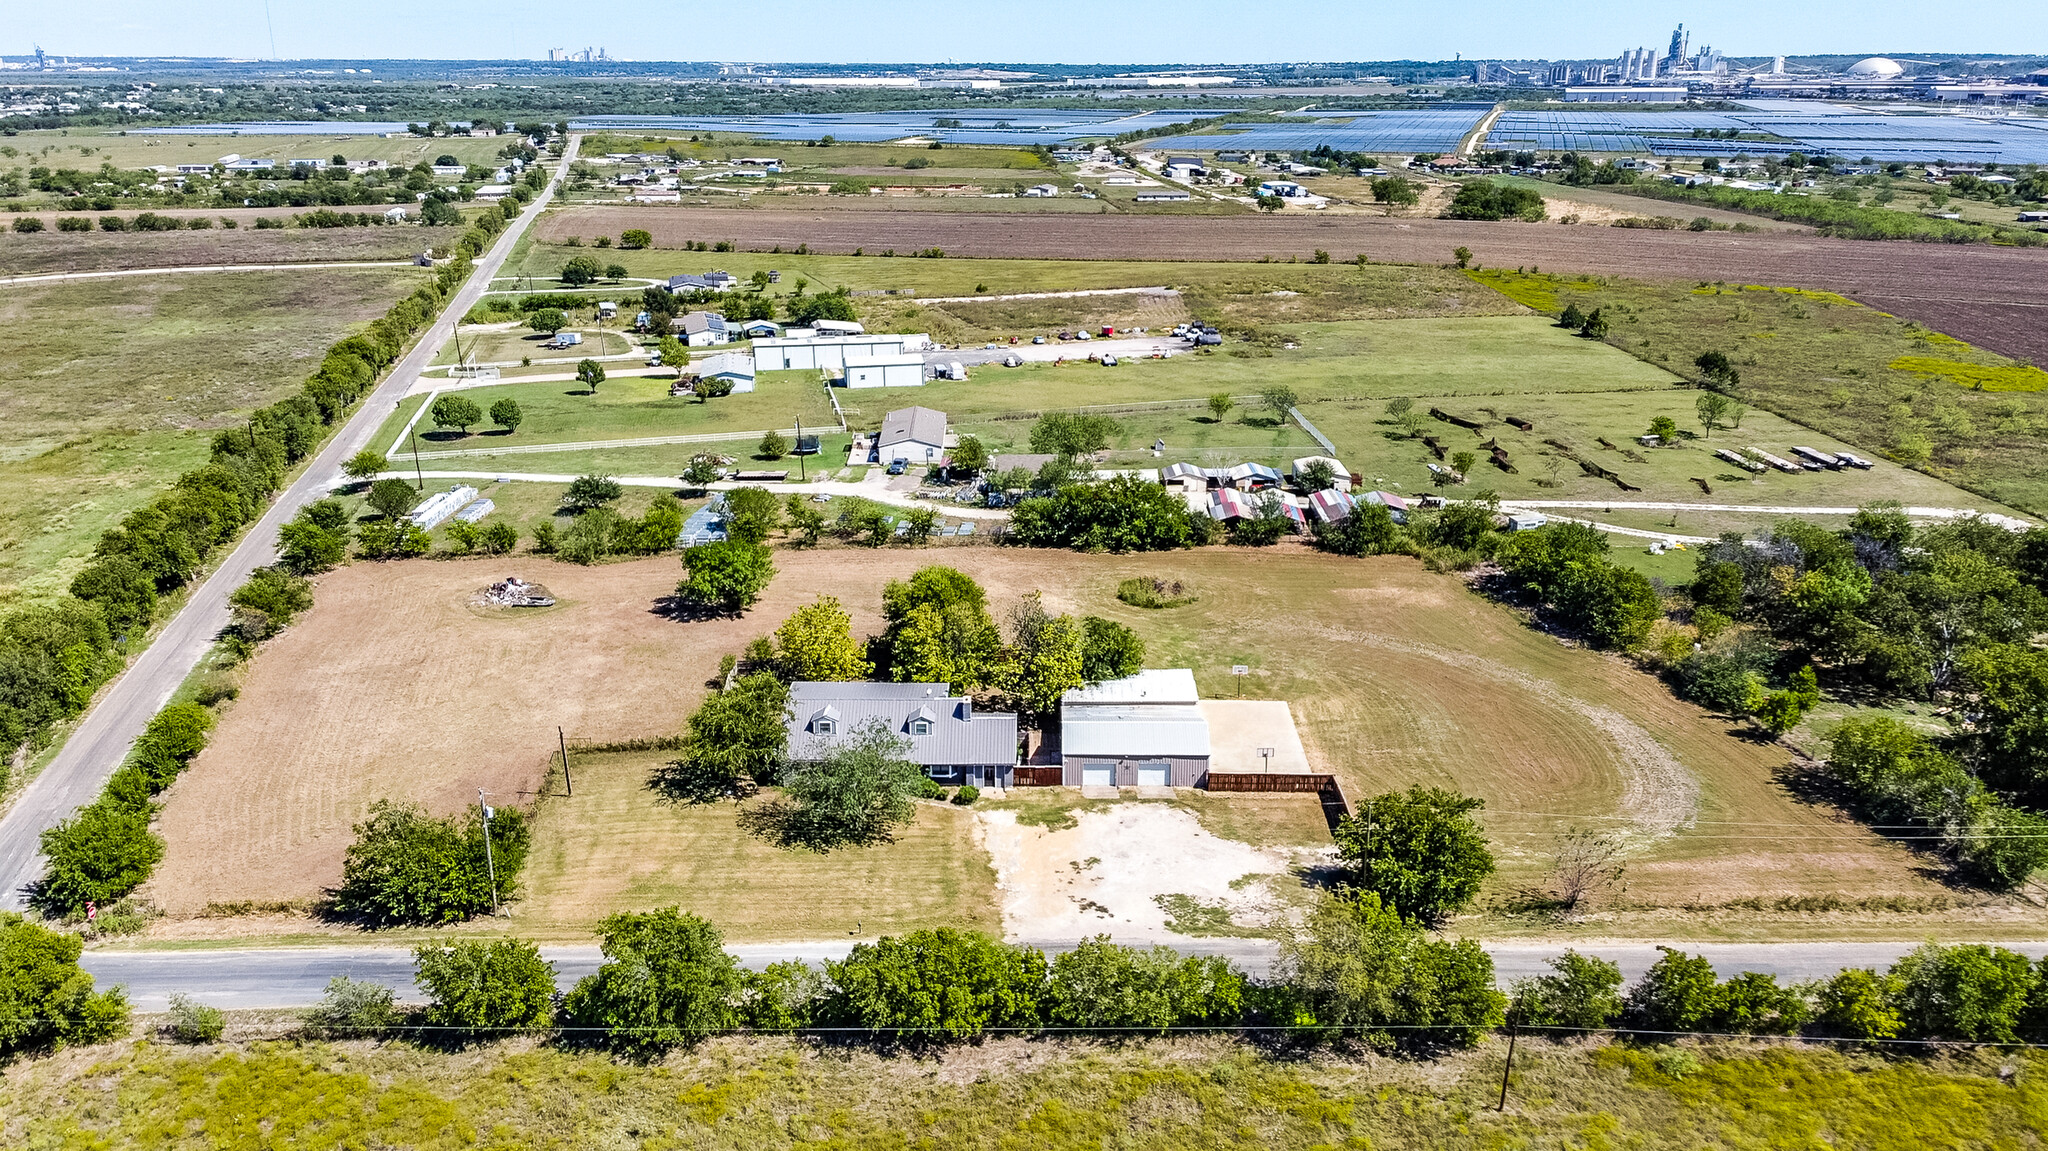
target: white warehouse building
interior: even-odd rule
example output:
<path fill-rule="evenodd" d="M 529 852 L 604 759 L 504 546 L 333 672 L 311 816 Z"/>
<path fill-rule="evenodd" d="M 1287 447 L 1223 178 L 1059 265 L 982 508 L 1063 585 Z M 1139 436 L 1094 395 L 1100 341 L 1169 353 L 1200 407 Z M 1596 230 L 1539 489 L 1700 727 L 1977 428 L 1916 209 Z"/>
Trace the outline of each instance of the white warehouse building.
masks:
<path fill-rule="evenodd" d="M 926 379 L 923 354 L 914 350 L 874 355 L 845 355 L 843 385 L 849 389 L 923 386 Z"/>
<path fill-rule="evenodd" d="M 754 352 L 762 370 L 844 370 L 848 358 L 869 358 L 921 352 L 929 346 L 929 336 L 924 334 L 863 334 L 840 336 L 804 338 L 785 337 L 758 339 L 753 342 Z"/>

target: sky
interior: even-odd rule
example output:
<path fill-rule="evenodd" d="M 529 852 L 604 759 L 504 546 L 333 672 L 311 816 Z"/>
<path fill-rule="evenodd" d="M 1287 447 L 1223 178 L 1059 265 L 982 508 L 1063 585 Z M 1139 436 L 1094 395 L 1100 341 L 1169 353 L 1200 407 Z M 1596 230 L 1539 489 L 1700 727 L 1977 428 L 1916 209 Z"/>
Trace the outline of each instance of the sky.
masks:
<path fill-rule="evenodd" d="M 172 55 L 333 59 L 543 59 L 548 48 L 605 47 L 616 59 L 685 61 L 1169 63 L 1486 58 L 1604 58 L 1641 45 L 1661 49 L 1680 20 L 1693 30 L 1693 42 L 1733 56 L 1946 52 L 2016 55 L 2048 54 L 2048 4 L 2037 0 L 1974 0 L 1932 12 L 1922 0 L 1722 0 L 1714 5 L 1588 0 L 1566 5 L 1449 0 L 1397 5 L 1334 0 L 756 0 L 743 4 L 663 2 L 588 7 L 525 0 L 329 0 L 97 0 L 86 9 L 15 0 L 0 30 L 0 57 L 17 59 L 39 44 L 50 54 L 92 56 Z"/>

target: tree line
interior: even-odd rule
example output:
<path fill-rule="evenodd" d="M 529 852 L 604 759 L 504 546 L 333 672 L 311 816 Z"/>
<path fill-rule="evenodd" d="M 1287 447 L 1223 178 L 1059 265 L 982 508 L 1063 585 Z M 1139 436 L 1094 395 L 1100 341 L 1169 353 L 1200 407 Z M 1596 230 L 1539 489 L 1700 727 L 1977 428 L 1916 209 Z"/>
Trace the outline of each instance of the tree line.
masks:
<path fill-rule="evenodd" d="M 424 1005 L 400 1005 L 390 988 L 338 976 L 300 1020 L 304 1039 L 397 1038 L 439 1051 L 526 1034 L 639 1062 L 730 1033 L 799 1034 L 913 1050 L 969 1042 L 994 1033 L 1139 1038 L 1186 1030 L 1240 1032 L 1305 1052 L 1333 1046 L 1427 1055 L 1473 1046 L 1505 1025 L 1564 1038 L 1596 1032 L 1647 1045 L 1695 1034 L 1793 1036 L 1874 1044 L 1901 1041 L 2013 1044 L 2048 1036 L 2048 968 L 2000 946 L 1925 944 L 1885 970 L 1848 969 L 1826 979 L 1789 984 L 1757 971 L 1721 978 L 1706 959 L 1671 948 L 1631 987 L 1611 962 L 1569 950 L 1549 962 L 1550 971 L 1498 989 L 1492 958 L 1473 941 L 1435 939 L 1373 899 L 1325 896 L 1281 943 L 1270 974 L 1254 978 L 1220 957 L 1186 957 L 1166 946 L 1132 947 L 1098 935 L 1055 955 L 973 931 L 939 927 L 854 945 L 841 961 L 781 961 L 752 972 L 727 950 L 718 927 L 677 907 L 613 914 L 597 925 L 603 964 L 563 994 L 553 966 L 533 943 L 512 938 L 423 944 L 414 951 L 415 982 L 428 996 Z M 0 1054 L 110 1041 L 128 1031 L 130 1008 L 120 990 L 93 992 L 91 977 L 78 969 L 79 939 L 0 915 Z M 215 1019 L 176 1036 L 194 1041 L 219 1037 Z"/>
<path fill-rule="evenodd" d="M 1857 703 L 1935 701 L 1946 730 L 1928 732 L 1885 717 L 1849 719 L 1828 736 L 1834 752 L 1817 776 L 1849 807 L 1883 824 L 1909 824 L 1933 833 L 1927 843 L 1969 883 L 2011 891 L 2048 864 L 2048 738 L 2048 657 L 2033 642 L 2048 626 L 2048 528 L 2015 533 L 1976 517 L 1916 527 L 1895 503 L 1862 507 L 1839 531 L 1790 520 L 1749 538 L 1732 533 L 1698 549 L 1693 581 L 1670 601 L 1642 575 L 1609 561 L 1606 535 L 1586 525 L 1563 523 L 1494 540 L 1489 546 L 1507 593 L 1538 605 L 1558 626 L 1603 647 L 1636 653 L 1687 698 L 1779 736 L 1797 727 L 1825 693 Z"/>
<path fill-rule="evenodd" d="M 12 724 L 19 742 L 37 739 L 56 721 L 83 710 L 100 684 L 123 665 L 122 652 L 149 631 L 162 597 L 188 584 L 208 559 L 259 515 L 292 466 L 307 458 L 417 333 L 429 325 L 445 299 L 471 272 L 471 258 L 495 230 L 480 225 L 464 236 L 464 251 L 365 330 L 334 345 L 299 393 L 252 413 L 246 425 L 215 434 L 210 463 L 180 477 L 171 489 L 103 534 L 88 565 L 74 578 L 68 598 L 53 606 L 25 609 L 0 621 L 0 644 L 12 643 L 23 673 L 0 703 L 0 724 Z M 158 712 L 97 799 L 42 835 L 47 866 L 32 895 L 38 910 L 54 918 L 80 917 L 88 908 L 117 902 L 142 883 L 163 856 L 163 842 L 149 830 L 156 800 L 204 745 L 213 715 L 204 702 L 176 702 Z M 331 536 L 347 522 L 335 500 L 311 505 L 283 530 L 280 565 L 258 569 L 231 597 L 233 620 L 219 638 L 224 653 L 239 660 L 311 605 L 311 584 L 302 577 L 327 555 L 321 535 Z"/>

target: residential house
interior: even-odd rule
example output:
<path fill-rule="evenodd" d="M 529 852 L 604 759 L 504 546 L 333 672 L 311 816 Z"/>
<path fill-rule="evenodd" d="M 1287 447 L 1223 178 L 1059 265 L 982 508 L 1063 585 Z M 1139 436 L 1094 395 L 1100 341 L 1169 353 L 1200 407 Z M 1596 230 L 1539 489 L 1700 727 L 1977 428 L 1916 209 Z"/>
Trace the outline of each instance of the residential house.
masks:
<path fill-rule="evenodd" d="M 1382 491 L 1369 491 L 1362 496 L 1360 502 L 1380 505 L 1388 508 L 1393 521 L 1398 524 L 1405 524 L 1410 510 L 1410 501 L 1393 493 Z"/>
<path fill-rule="evenodd" d="M 1333 523 L 1343 519 L 1350 514 L 1354 506 L 1353 498 L 1342 490 L 1326 489 L 1312 493 L 1307 497 L 1311 514 L 1320 522 Z"/>
<path fill-rule="evenodd" d="M 1147 670 L 1129 677 L 1089 685 L 1066 692 L 1060 703 L 1060 730 L 1063 783 L 1068 786 L 1199 787 L 1205 783 L 1211 756 L 1210 726 L 1201 709 L 1193 674 L 1189 669 Z"/>
<path fill-rule="evenodd" d="M 917 406 L 889 412 L 885 417 L 877 442 L 878 450 L 877 462 L 885 464 L 900 460 L 913 464 L 935 464 L 945 457 L 947 418 L 946 413 L 933 409 Z"/>
<path fill-rule="evenodd" d="M 692 365 L 700 380 L 723 379 L 732 381 L 734 393 L 748 393 L 755 390 L 756 378 L 756 363 L 753 354 L 745 352 L 732 352 L 713 355 Z"/>
<path fill-rule="evenodd" d="M 785 719 L 790 757 L 800 762 L 818 760 L 864 731 L 879 726 L 902 743 L 905 757 L 921 766 L 929 777 L 939 782 L 1010 788 L 1018 756 L 1017 718 L 1014 714 L 977 710 L 970 699 L 951 695 L 947 683 L 807 682 L 798 681 L 790 686 L 790 709 Z"/>
<path fill-rule="evenodd" d="M 737 277 L 721 270 L 715 270 L 704 274 L 681 274 L 670 277 L 667 283 L 669 291 L 676 294 L 697 291 L 733 291 L 741 284 Z"/>
<path fill-rule="evenodd" d="M 1291 466 L 1291 474 L 1298 483 L 1306 469 L 1313 464 L 1320 462 L 1329 465 L 1341 490 L 1348 492 L 1351 488 L 1350 472 L 1341 461 L 1333 457 L 1317 455 L 1295 459 Z"/>
<path fill-rule="evenodd" d="M 679 332 L 685 344 L 691 347 L 706 347 L 724 344 L 732 341 L 725 317 L 717 312 L 692 311 L 671 321 L 671 328 Z"/>
<path fill-rule="evenodd" d="M 501 200 L 510 195 L 512 189 L 510 185 L 504 184 L 491 184 L 478 187 L 475 191 L 475 199 L 479 201 L 490 202 Z"/>

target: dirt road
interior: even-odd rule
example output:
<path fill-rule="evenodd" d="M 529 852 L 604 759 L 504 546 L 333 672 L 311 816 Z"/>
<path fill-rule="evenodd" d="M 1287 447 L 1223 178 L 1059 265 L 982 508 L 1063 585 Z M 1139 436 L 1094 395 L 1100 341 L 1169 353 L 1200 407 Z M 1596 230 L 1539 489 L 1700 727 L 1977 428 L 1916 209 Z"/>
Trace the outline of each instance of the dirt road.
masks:
<path fill-rule="evenodd" d="M 547 207 L 555 188 L 552 182 L 477 264 L 475 273 L 450 301 L 439 319 L 254 525 L 200 586 L 147 650 L 105 692 L 51 762 L 32 780 L 0 823 L 0 909 L 25 906 L 26 887 L 41 875 L 40 834 L 95 798 L 138 735 L 204 655 L 230 617 L 228 597 L 257 568 L 275 559 L 279 529 L 302 505 L 327 495 L 344 460 L 362 448 L 453 332 L 455 323 L 475 304 L 528 225 Z M 557 181 L 573 159 L 581 137 L 572 137 L 557 174 Z"/>
<path fill-rule="evenodd" d="M 1282 212 L 1271 216 L 1188 217 L 958 212 L 680 208 L 646 206 L 568 209 L 542 224 L 535 233 L 543 240 L 645 227 L 662 247 L 712 235 L 745 249 L 804 245 L 827 252 L 938 247 L 955 256 L 1076 259 L 1241 260 L 1308 255 L 1319 247 L 1341 260 L 1362 253 L 1371 259 L 1411 263 L 1447 263 L 1454 247 L 1468 247 L 1479 264 L 1667 279 L 1796 285 L 1836 291 L 2006 354 L 2048 362 L 2048 248 L 2024 249 L 1987 246 L 1836 240 L 1809 234 L 1660 231 L 1557 224 L 1498 223 Z"/>

